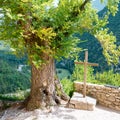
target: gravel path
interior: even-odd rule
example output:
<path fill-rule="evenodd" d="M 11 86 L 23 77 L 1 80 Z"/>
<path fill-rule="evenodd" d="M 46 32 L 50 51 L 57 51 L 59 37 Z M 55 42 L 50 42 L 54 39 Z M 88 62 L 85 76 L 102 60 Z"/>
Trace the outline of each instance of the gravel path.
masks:
<path fill-rule="evenodd" d="M 99 106 L 97 105 L 94 111 L 77 110 L 65 108 L 63 107 L 53 107 L 52 110 L 52 114 L 51 111 L 45 111 L 47 110 L 42 111 L 39 109 L 38 109 L 34 111 L 28 112 L 23 109 L 24 110 L 20 110 L 16 108 L 11 108 L 7 110 L 2 113 L 1 114 L 0 120 L 120 120 L 120 111 L 116 111 L 103 107 L 104 106 Z"/>

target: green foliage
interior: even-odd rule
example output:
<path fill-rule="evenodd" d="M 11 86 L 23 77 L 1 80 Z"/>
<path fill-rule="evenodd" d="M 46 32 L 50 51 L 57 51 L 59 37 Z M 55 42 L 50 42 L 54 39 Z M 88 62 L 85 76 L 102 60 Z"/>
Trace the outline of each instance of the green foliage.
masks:
<path fill-rule="evenodd" d="M 12 96 L 7 95 L 9 96 L 1 95 L 0 93 L 0 100 L 5 100 L 14 101 L 23 100 L 23 98 L 12 95 Z"/>
<path fill-rule="evenodd" d="M 107 7 L 112 14 L 115 15 L 115 14 L 118 10 L 118 4 L 120 1 L 120 0 L 107 0 Z M 114 3 L 114 7 L 113 5 Z"/>
<path fill-rule="evenodd" d="M 118 63 L 119 59 L 120 52 L 120 48 L 118 46 L 118 51 L 116 51 L 117 47 L 116 44 L 114 44 L 116 41 L 116 37 L 112 35 L 114 34 L 112 32 L 108 34 L 108 29 L 103 29 L 105 30 L 99 31 L 100 32 L 96 34 L 97 39 L 100 40 L 101 45 L 103 49 L 103 53 L 106 58 L 107 58 L 108 64 L 113 63 L 111 62 L 116 63 Z"/>
<path fill-rule="evenodd" d="M 18 91 L 14 93 L 2 94 L 0 94 L 0 100 L 5 100 L 14 101 L 23 100 L 29 96 L 30 92 L 29 90 L 24 90 L 26 91 Z"/>
<path fill-rule="evenodd" d="M 12 67 L 7 63 L 4 61 L 0 60 L 0 93 L 7 93 L 14 92 L 18 90 L 24 90 L 30 87 L 30 73 L 24 70 L 22 73 L 22 71 L 20 72 L 16 70 L 16 67 L 15 69 L 12 65 Z"/>
<path fill-rule="evenodd" d="M 116 86 L 120 86 L 120 75 L 119 73 L 115 73 L 111 70 L 112 71 L 107 71 L 102 73 L 98 73 L 95 75 L 93 75 L 93 69 L 94 68 L 90 67 L 88 69 L 87 79 L 87 83 L 100 84 L 104 85 L 107 84 Z M 61 80 L 62 85 L 65 92 L 71 97 L 74 91 L 73 85 L 73 81 L 76 80 L 82 82 L 83 82 L 83 74 L 84 76 L 83 71 L 83 67 L 79 65 L 77 65 L 76 64 L 75 69 L 71 78 L 72 79 L 65 79 Z"/>
<path fill-rule="evenodd" d="M 61 83 L 63 87 L 63 91 L 64 89 L 65 93 L 71 97 L 72 97 L 73 92 L 74 90 L 73 86 L 73 82 L 71 80 L 64 78 L 66 79 L 63 79 L 62 78 Z"/>
<path fill-rule="evenodd" d="M 97 73 L 95 77 L 96 80 L 103 84 L 108 84 L 116 86 L 120 86 L 120 74 L 118 73 L 114 73 L 111 69 L 110 71 L 106 71 L 102 73 Z"/>
<path fill-rule="evenodd" d="M 13 55 L 11 51 L 8 51 L 10 50 L 6 48 L 8 47 L 4 47 L 4 49 L 0 50 L 0 59 L 6 62 L 11 66 L 17 69 L 18 66 L 21 65 L 28 64 L 28 62 L 27 59 L 28 61 L 27 55 L 20 57 L 14 55 L 14 53 Z"/>
<path fill-rule="evenodd" d="M 84 65 L 75 64 L 74 70 L 72 76 L 72 81 L 82 81 L 83 83 L 84 77 Z M 93 74 L 94 70 L 92 67 L 88 66 L 87 67 L 87 82 L 89 82 L 93 80 L 94 81 L 95 80 L 94 73 Z"/>
<path fill-rule="evenodd" d="M 70 73 L 67 69 L 63 69 L 57 68 L 57 75 L 60 80 L 66 78 L 70 78 L 71 74 Z"/>

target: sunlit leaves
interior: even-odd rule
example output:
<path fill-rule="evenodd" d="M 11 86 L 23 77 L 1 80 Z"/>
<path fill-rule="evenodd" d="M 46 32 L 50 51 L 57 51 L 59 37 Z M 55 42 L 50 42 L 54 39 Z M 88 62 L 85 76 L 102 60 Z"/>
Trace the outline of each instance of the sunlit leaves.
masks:
<path fill-rule="evenodd" d="M 116 12 L 117 14 L 118 8 L 118 4 L 120 1 L 120 0 L 108 0 L 107 2 L 107 6 L 110 11 L 112 14 L 113 15 L 115 16 Z"/>
<path fill-rule="evenodd" d="M 23 2 L 29 2 L 31 0 L 20 0 Z"/>
<path fill-rule="evenodd" d="M 109 63 L 113 63 L 111 62 L 118 63 L 119 59 L 119 54 L 120 56 L 119 52 L 120 52 L 117 47 L 115 43 L 116 43 L 116 38 L 111 31 L 111 33 L 108 32 L 108 29 L 103 29 L 105 30 L 101 30 L 96 34 L 96 38 L 100 41 L 101 45 L 103 48 L 103 54 L 105 55 L 108 62 Z"/>
<path fill-rule="evenodd" d="M 37 34 L 40 39 L 41 40 L 48 41 L 49 42 L 52 38 L 53 40 L 56 35 L 56 33 L 54 33 L 52 28 L 40 28 L 39 30 L 38 28 Z"/>

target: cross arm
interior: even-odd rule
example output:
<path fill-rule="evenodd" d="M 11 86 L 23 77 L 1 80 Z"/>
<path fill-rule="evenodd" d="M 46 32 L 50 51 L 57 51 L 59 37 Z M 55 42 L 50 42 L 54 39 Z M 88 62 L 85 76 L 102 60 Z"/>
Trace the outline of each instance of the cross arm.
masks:
<path fill-rule="evenodd" d="M 99 64 L 95 63 L 91 63 L 87 62 L 87 65 L 92 66 L 99 66 Z M 85 64 L 85 62 L 75 62 L 75 64 Z"/>

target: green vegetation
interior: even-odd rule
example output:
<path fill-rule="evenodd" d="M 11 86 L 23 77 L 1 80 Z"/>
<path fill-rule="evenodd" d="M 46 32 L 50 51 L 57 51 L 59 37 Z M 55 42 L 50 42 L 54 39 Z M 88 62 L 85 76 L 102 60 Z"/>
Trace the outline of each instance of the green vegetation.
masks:
<path fill-rule="evenodd" d="M 71 80 L 64 78 L 66 79 L 61 80 L 61 83 L 65 92 L 65 93 L 71 97 L 72 97 L 72 95 L 74 90 L 73 86 L 73 82 Z"/>
<path fill-rule="evenodd" d="M 107 71 L 105 71 L 102 73 L 98 73 L 94 74 L 94 70 L 92 66 L 91 68 L 90 66 L 86 69 L 88 69 L 87 72 L 87 81 L 88 83 L 99 84 L 104 84 L 102 85 L 108 84 L 116 86 L 120 86 L 120 81 L 119 77 L 120 79 L 120 75 L 119 73 L 115 73 L 111 70 Z M 75 65 L 74 71 L 71 78 L 72 81 L 79 81 L 83 82 L 84 70 L 84 66 L 79 65 Z"/>
<path fill-rule="evenodd" d="M 30 88 L 30 73 L 27 69 L 26 71 L 26 67 L 22 69 L 24 70 L 22 71 L 17 71 L 17 69 L 16 68 L 11 66 L 6 62 L 2 60 L 0 60 L 0 93 L 4 94 L 6 93 L 15 92 L 19 90 L 25 90 L 29 88 Z"/>
<path fill-rule="evenodd" d="M 57 75 L 60 80 L 65 79 L 63 78 L 68 78 L 69 79 L 71 75 L 69 71 L 67 69 L 63 69 L 57 68 Z"/>
<path fill-rule="evenodd" d="M 84 79 L 84 65 L 75 65 L 74 72 L 73 70 L 72 79 L 71 77 L 72 81 L 80 80 L 78 81 L 83 81 Z M 94 73 L 94 69 L 93 68 L 88 66 L 87 69 L 87 81 L 94 80 L 95 80 Z"/>
<path fill-rule="evenodd" d="M 30 94 L 30 90 L 28 88 L 27 90 L 21 91 L 20 90 L 14 93 L 2 94 L 0 94 L 0 100 L 5 100 L 14 101 L 23 100 Z"/>
<path fill-rule="evenodd" d="M 119 73 L 115 73 L 111 70 L 109 71 L 105 71 L 102 73 L 98 73 L 95 75 L 95 79 L 99 82 L 98 83 L 104 84 L 108 84 L 116 86 L 119 86 L 120 88 L 120 74 Z"/>

